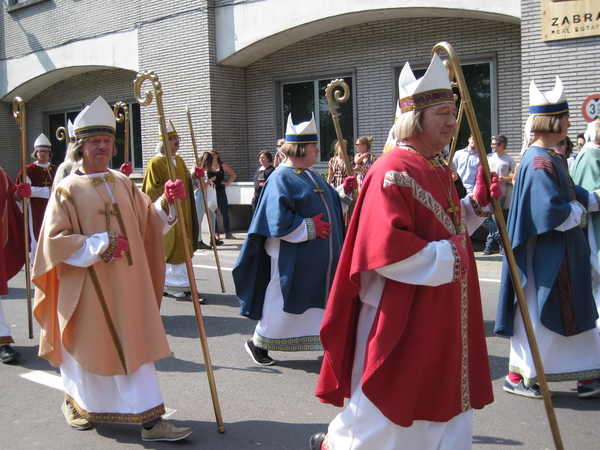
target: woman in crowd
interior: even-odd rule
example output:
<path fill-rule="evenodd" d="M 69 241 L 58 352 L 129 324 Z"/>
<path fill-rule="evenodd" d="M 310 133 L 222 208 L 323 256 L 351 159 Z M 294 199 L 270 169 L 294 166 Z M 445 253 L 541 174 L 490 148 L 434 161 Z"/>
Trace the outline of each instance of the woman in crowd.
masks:
<path fill-rule="evenodd" d="M 225 188 L 231 184 L 236 179 L 236 174 L 227 163 L 222 162 L 219 153 L 215 150 L 210 151 L 213 157 L 213 161 L 209 171 L 208 172 L 208 177 L 210 181 L 214 185 L 216 189 L 218 208 L 223 218 L 223 225 L 226 234 L 226 238 L 231 239 L 237 239 L 230 233 L 230 223 L 228 211 L 228 202 Z M 216 221 L 215 219 L 215 238 L 220 240 Z M 225 173 L 230 177 L 225 182 Z"/>
<path fill-rule="evenodd" d="M 354 158 L 355 167 L 355 171 L 358 183 L 360 187 L 368 170 L 372 165 L 376 158 L 371 152 L 371 148 L 373 137 L 369 136 L 370 137 L 359 137 L 356 142 L 355 147 L 357 152 Z"/>
<path fill-rule="evenodd" d="M 254 175 L 254 194 L 252 200 L 252 207 L 254 211 L 261 191 L 267 179 L 270 175 L 275 169 L 272 164 L 273 162 L 273 158 L 271 154 L 268 150 L 264 150 L 259 153 L 259 160 L 260 166 L 257 170 Z"/>
<path fill-rule="evenodd" d="M 336 188 L 344 183 L 343 182 L 348 175 L 346 171 L 344 160 L 341 152 L 343 151 L 337 140 L 334 143 L 334 156 L 329 160 L 328 167 L 328 176 L 327 181 L 332 187 Z M 347 143 L 344 139 L 344 145 L 347 149 Z M 353 161 L 350 165 L 354 166 Z"/>
<path fill-rule="evenodd" d="M 204 198 L 205 192 L 202 191 L 199 180 L 192 173 L 192 179 L 194 184 L 195 192 L 194 190 L 195 195 L 196 209 L 199 226 L 199 241 L 198 248 L 202 250 L 212 250 L 211 241 L 210 239 L 208 244 L 203 242 L 202 237 L 202 224 L 205 213 Z M 202 167 L 207 174 L 210 169 L 211 170 L 213 159 L 212 154 L 206 151 L 201 154 L 199 159 L 200 167 Z M 214 224 L 216 215 L 209 202 L 210 219 Z M 222 245 L 224 241 L 216 239 L 216 245 Z M 210 229 L 208 231 L 210 234 Z"/>

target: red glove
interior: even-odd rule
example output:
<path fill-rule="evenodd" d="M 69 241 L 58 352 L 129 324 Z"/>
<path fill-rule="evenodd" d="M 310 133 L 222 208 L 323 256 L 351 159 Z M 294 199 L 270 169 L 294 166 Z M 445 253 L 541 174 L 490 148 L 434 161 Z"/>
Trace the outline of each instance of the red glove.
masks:
<path fill-rule="evenodd" d="M 501 184 L 499 177 L 496 172 L 491 172 L 491 177 L 492 183 L 490 187 L 491 196 L 497 200 L 500 200 L 503 196 L 504 198 L 504 193 L 502 189 Z"/>
<path fill-rule="evenodd" d="M 132 163 L 130 162 L 126 163 L 125 163 L 120 166 L 120 172 L 127 176 L 131 175 L 132 171 Z"/>
<path fill-rule="evenodd" d="M 347 195 L 351 193 L 354 189 L 358 189 L 358 184 L 355 176 L 350 176 L 346 178 L 345 179 L 343 183 L 344 193 Z"/>
<path fill-rule="evenodd" d="M 315 228 L 316 236 L 320 238 L 325 239 L 331 234 L 331 224 L 327 222 L 320 220 L 325 216 L 325 212 L 317 215 L 312 218 Z"/>
<path fill-rule="evenodd" d="M 20 183 L 16 186 L 17 190 L 16 191 L 18 196 L 22 199 L 23 198 L 29 198 L 31 195 L 31 188 L 30 184 L 26 183 Z"/>
<path fill-rule="evenodd" d="M 483 173 L 483 168 L 480 166 L 478 170 L 475 187 L 473 192 L 480 206 L 483 207 L 490 205 L 490 196 L 496 198 L 497 200 L 502 198 L 504 194 L 503 194 L 500 182 L 496 172 L 491 172 L 491 180 L 492 182 L 489 191 L 486 185 Z"/>
<path fill-rule="evenodd" d="M 456 249 L 458 252 L 458 257 L 460 264 L 460 279 L 464 278 L 468 271 L 469 265 L 469 257 L 468 253 L 466 249 L 466 240 L 465 235 L 466 234 L 462 233 L 451 237 L 448 241 L 452 244 L 453 250 Z"/>
<path fill-rule="evenodd" d="M 199 179 L 204 177 L 205 176 L 205 172 L 203 168 L 201 167 L 195 166 L 194 169 L 194 175 Z"/>
<path fill-rule="evenodd" d="M 178 179 L 174 182 L 169 180 L 165 183 L 164 194 L 167 199 L 169 203 L 173 203 L 175 199 L 185 199 L 187 195 L 186 192 L 185 187 L 180 179 Z"/>
<path fill-rule="evenodd" d="M 128 242 L 123 238 L 126 237 L 122 234 L 118 234 L 118 240 L 117 247 L 113 256 L 116 258 L 120 258 L 124 256 L 127 251 L 129 251 L 129 246 Z"/>

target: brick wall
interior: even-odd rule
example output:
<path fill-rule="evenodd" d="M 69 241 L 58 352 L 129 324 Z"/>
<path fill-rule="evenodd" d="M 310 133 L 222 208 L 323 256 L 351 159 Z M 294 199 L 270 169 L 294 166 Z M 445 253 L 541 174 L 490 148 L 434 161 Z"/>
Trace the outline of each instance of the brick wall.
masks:
<path fill-rule="evenodd" d="M 380 150 L 392 123 L 395 110 L 395 88 L 394 69 L 407 61 L 426 61 L 434 44 L 443 40 L 449 41 L 462 59 L 475 55 L 494 53 L 497 59 L 499 107 L 499 131 L 509 137 L 509 151 L 517 152 L 523 118 L 522 112 L 519 26 L 504 23 L 466 19 L 436 18 L 378 21 L 323 33 L 274 53 L 244 69 L 217 65 L 215 61 L 214 7 L 227 4 L 226 0 L 193 2 L 182 0 L 158 3 L 154 0 L 124 1 L 56 0 L 38 4 L 9 14 L 3 12 L 5 35 L 12 37 L 0 51 L 5 57 L 15 57 L 70 41 L 135 27 L 138 31 L 140 69 L 156 71 L 162 85 L 165 117 L 173 121 L 183 139 L 181 154 L 189 165 L 193 162 L 193 155 L 185 107 L 190 105 L 198 151 L 215 148 L 238 174 L 238 181 L 249 181 L 256 168 L 258 151 L 273 148 L 281 132 L 276 125 L 275 78 L 329 71 L 351 71 L 355 72 L 358 136 L 374 135 L 374 150 Z M 136 74 L 128 71 L 111 69 L 91 72 L 63 80 L 35 97 L 27 105 L 29 148 L 42 129 L 46 112 L 70 110 L 92 101 L 100 94 L 110 102 L 133 100 L 133 80 Z M 0 124 L 6 137 L 0 144 L 0 167 L 19 168 L 19 133 L 8 103 L 0 107 Z M 158 121 L 155 101 L 150 106 L 142 107 L 142 129 L 144 162 L 153 156 L 157 138 Z M 144 90 L 151 89 L 150 83 L 144 83 Z"/>
<path fill-rule="evenodd" d="M 496 53 L 499 105 L 499 132 L 506 135 L 509 141 L 509 152 L 518 154 L 522 123 L 521 106 L 520 39 L 518 26 L 504 23 L 467 19 L 424 18 L 420 19 L 379 21 L 327 32 L 281 50 L 249 66 L 246 71 L 246 97 L 248 104 L 248 158 L 252 162 L 259 150 L 272 149 L 280 132 L 275 125 L 274 117 L 275 97 L 275 78 L 297 74 L 309 74 L 334 70 L 344 71 L 348 69 L 355 71 L 356 85 L 358 136 L 374 136 L 374 151 L 380 152 L 393 121 L 395 110 L 395 90 L 394 67 L 401 66 L 407 61 L 414 63 L 427 60 L 434 45 L 442 40 L 450 42 L 461 59 L 483 54 Z"/>

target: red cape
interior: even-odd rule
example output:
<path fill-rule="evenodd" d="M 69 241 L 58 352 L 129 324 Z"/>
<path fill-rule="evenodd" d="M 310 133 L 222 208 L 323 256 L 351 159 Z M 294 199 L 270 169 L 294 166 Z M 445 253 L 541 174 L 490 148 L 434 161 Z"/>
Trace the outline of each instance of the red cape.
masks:
<path fill-rule="evenodd" d="M 387 280 L 368 340 L 361 389 L 386 417 L 400 426 L 409 427 L 414 420 L 445 422 L 470 408 L 481 408 L 493 400 L 476 265 L 470 240 L 466 241 L 470 259 L 469 271 L 465 280 L 434 287 L 413 285 Z M 378 160 L 368 172 L 353 214 L 321 328 L 321 339 L 325 352 L 316 394 L 324 402 L 343 407 L 344 398 L 349 398 L 357 324 L 361 303 L 359 297 L 361 272 L 390 265 L 416 254 L 430 242 L 447 239 L 453 235 L 452 222 L 444 210 L 448 204 L 442 185 L 432 170 L 436 170 L 447 187 L 451 186 L 454 205 L 460 202 L 453 183 L 448 180 L 450 170 L 433 169 L 419 156 L 397 147 Z"/>
<path fill-rule="evenodd" d="M 0 167 L 0 216 L 2 219 L 2 226 L 0 229 L 0 238 L 3 245 L 3 250 L 0 260 L 0 295 L 6 295 L 8 292 L 8 281 L 16 275 L 21 269 L 25 262 L 24 231 L 23 216 L 14 198 L 16 187 L 12 180 L 8 177 L 4 171 Z"/>

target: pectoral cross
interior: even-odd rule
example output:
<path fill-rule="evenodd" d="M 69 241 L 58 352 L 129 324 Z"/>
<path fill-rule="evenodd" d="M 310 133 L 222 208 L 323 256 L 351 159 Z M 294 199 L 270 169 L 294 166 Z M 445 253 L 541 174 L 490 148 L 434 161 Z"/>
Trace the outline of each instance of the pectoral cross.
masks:
<path fill-rule="evenodd" d="M 101 214 L 104 214 L 106 218 L 107 231 L 111 231 L 110 222 L 110 217 L 111 215 L 118 216 L 118 212 L 116 212 L 111 209 L 111 205 L 109 202 L 105 202 L 105 210 L 101 210 L 97 211 Z"/>
<path fill-rule="evenodd" d="M 326 203 L 325 199 L 323 195 L 324 190 L 322 189 L 316 188 L 318 189 L 314 189 L 314 192 L 319 194 L 320 197 L 323 204 L 327 204 Z M 315 184 L 316 186 L 316 183 Z"/>
<path fill-rule="evenodd" d="M 460 225 L 457 212 L 459 211 L 459 208 L 455 206 L 454 205 L 451 197 L 448 197 L 448 201 L 450 206 L 445 210 L 450 216 L 451 214 L 457 233 L 461 233 L 461 225 Z"/>

